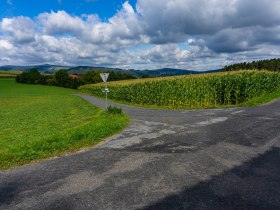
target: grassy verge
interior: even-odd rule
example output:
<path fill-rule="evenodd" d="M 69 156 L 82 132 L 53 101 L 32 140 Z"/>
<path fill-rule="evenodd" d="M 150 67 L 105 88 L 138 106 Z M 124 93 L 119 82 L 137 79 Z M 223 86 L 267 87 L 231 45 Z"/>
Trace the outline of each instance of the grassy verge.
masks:
<path fill-rule="evenodd" d="M 261 96 L 251 99 L 246 102 L 240 105 L 243 106 L 255 106 L 260 105 L 271 102 L 272 101 L 276 100 L 280 98 L 280 88 L 279 88 L 274 91 L 270 93 L 264 94 L 261 95 Z"/>
<path fill-rule="evenodd" d="M 73 90 L 55 87 L 35 85 L 28 85 L 15 83 L 12 79 L 0 79 L 0 170 L 6 169 L 54 156 L 59 156 L 69 152 L 76 151 L 81 148 L 90 146 L 98 143 L 104 138 L 119 132 L 128 124 L 129 120 L 127 116 L 123 114 L 111 114 L 91 105 L 79 97 L 72 95 L 76 92 Z"/>

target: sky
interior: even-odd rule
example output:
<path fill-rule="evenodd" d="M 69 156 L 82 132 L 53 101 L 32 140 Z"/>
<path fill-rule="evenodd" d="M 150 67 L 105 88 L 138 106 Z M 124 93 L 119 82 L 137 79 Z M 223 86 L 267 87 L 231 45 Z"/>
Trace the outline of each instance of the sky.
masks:
<path fill-rule="evenodd" d="M 204 70 L 217 69 L 233 63 L 263 59 L 280 58 L 280 0 L 127 0 L 16 0 L 0 0 L 0 65 L 19 65 L 50 64 L 75 66 L 82 65 L 113 67 L 128 69 L 156 69 L 165 67 L 195 70 Z"/>

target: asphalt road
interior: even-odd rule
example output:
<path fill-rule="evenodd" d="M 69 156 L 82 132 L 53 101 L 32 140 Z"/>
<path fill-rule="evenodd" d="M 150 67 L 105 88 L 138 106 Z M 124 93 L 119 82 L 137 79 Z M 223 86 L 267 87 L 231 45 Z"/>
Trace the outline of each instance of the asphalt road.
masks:
<path fill-rule="evenodd" d="M 198 110 L 188 111 L 181 110 L 172 111 L 137 108 L 119 104 L 125 112 L 131 116 L 132 122 L 121 134 L 111 138 L 94 148 L 71 155 L 41 162 L 37 164 L 21 167 L 0 173 L 0 209 L 131 209 L 280 209 L 280 100 L 262 106 L 246 108 Z M 90 96 L 79 95 L 84 99 L 100 107 L 104 107 L 104 101 Z"/>

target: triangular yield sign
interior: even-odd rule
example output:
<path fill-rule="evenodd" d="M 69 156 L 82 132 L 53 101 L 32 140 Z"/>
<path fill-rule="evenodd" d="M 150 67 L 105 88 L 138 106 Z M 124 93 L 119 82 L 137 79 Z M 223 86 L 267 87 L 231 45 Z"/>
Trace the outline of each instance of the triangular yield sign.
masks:
<path fill-rule="evenodd" d="M 103 82 L 107 82 L 108 76 L 109 78 L 109 73 L 100 73 L 101 79 L 102 77 Z"/>

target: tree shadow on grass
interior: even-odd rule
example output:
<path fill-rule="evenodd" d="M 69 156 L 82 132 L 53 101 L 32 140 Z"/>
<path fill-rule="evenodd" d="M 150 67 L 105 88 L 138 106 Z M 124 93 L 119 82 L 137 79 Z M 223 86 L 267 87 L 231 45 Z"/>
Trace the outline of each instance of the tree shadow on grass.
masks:
<path fill-rule="evenodd" d="M 209 181 L 201 182 L 193 187 L 187 188 L 180 193 L 169 196 L 151 205 L 144 208 L 145 210 L 156 209 L 211 209 L 215 210 L 222 209 L 230 210 L 251 209 L 257 210 L 270 209 L 268 210 L 276 209 L 280 209 L 280 149 L 275 147 L 274 148 L 244 164 L 213 178 Z"/>

